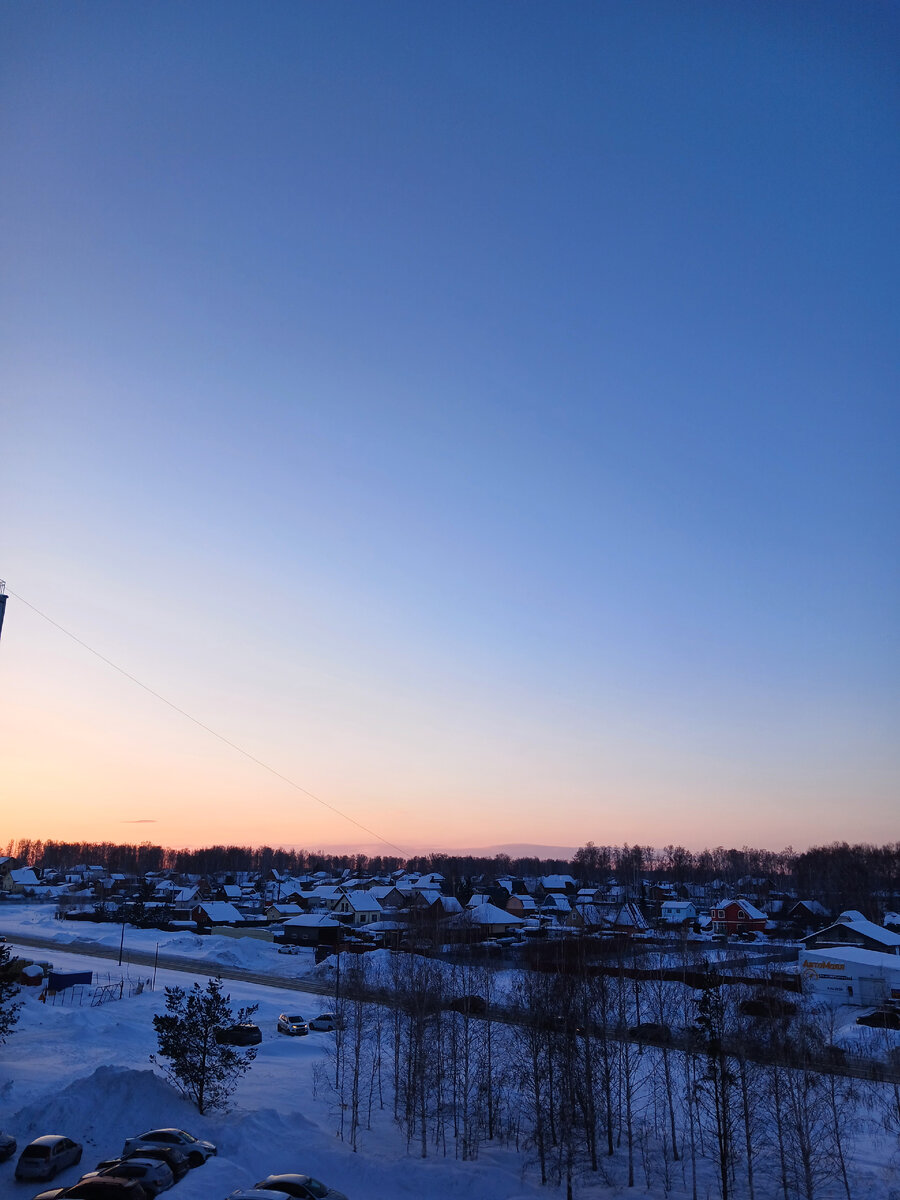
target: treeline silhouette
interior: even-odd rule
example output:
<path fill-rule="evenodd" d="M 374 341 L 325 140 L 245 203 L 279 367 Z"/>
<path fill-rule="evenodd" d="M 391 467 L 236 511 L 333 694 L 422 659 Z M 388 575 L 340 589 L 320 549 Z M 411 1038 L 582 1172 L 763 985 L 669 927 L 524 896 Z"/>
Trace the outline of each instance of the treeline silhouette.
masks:
<path fill-rule="evenodd" d="M 172 848 L 152 844 L 20 839 L 8 841 L 5 852 L 23 864 L 63 869 L 80 864 L 101 866 L 109 871 L 130 874 L 166 871 L 193 874 L 280 871 L 296 875 L 320 871 L 352 871 L 380 874 L 403 868 L 413 871 L 442 873 L 447 891 L 454 891 L 466 881 L 511 876 L 515 878 L 563 873 L 572 875 L 579 884 L 599 883 L 613 878 L 638 897 L 647 882 L 662 880 L 677 884 L 703 885 L 718 884 L 721 889 L 764 895 L 771 891 L 788 890 L 819 899 L 834 912 L 849 907 L 871 912 L 900 897 L 900 841 L 883 845 L 836 843 L 812 847 L 805 851 L 715 847 L 694 851 L 681 846 L 599 845 L 589 841 L 570 859 L 434 853 L 405 859 L 395 856 L 342 855 L 293 847 L 218 845 L 195 848 Z"/>

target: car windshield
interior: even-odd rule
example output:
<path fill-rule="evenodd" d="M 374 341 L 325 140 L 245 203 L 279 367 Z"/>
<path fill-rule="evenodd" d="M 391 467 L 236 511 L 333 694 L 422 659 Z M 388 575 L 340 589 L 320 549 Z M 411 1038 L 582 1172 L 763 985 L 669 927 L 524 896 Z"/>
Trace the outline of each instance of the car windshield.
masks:
<path fill-rule="evenodd" d="M 317 1198 L 323 1198 L 327 1197 L 328 1189 L 324 1184 L 317 1180 L 309 1177 L 306 1186 L 311 1195 Z"/>
<path fill-rule="evenodd" d="M 304 1018 L 299 1015 L 287 1017 L 287 1020 L 291 1023 L 304 1023 Z"/>
<path fill-rule="evenodd" d="M 21 1157 L 34 1160 L 49 1158 L 51 1153 L 50 1147 L 42 1145 L 40 1146 L 33 1145 L 25 1148 Z"/>

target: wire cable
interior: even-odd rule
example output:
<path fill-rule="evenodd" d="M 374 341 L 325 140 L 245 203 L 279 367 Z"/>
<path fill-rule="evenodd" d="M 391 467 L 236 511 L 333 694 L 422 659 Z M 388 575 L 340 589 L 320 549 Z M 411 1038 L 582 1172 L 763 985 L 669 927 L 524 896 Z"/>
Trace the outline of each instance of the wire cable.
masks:
<path fill-rule="evenodd" d="M 324 799 L 310 791 L 189 713 L 104 655 L 7 586 L 7 593 L 17 599 L 32 611 L 114 670 L 186 719 L 294 789 L 399 853 L 402 858 L 407 859 L 407 853 L 395 844 Z"/>

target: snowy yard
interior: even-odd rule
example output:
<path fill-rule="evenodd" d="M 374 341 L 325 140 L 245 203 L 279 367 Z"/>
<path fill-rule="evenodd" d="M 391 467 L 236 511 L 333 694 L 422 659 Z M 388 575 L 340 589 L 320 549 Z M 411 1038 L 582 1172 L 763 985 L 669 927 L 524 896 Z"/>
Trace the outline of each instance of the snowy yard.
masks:
<path fill-rule="evenodd" d="M 177 1125 L 217 1143 L 219 1155 L 178 1183 L 173 1194 L 185 1200 L 222 1200 L 237 1186 L 249 1186 L 270 1173 L 297 1171 L 320 1177 L 356 1200 L 388 1200 L 405 1197 L 433 1200 L 518 1200 L 565 1195 L 564 1189 L 540 1186 L 533 1148 L 481 1141 L 474 1161 L 456 1159 L 451 1139 L 447 1156 L 430 1145 L 424 1160 L 394 1122 L 389 1096 L 382 1111 L 375 1105 L 371 1129 L 363 1128 L 356 1153 L 335 1135 L 341 1115 L 327 1080 L 333 1072 L 332 1033 L 290 1039 L 275 1032 L 277 1014 L 290 1009 L 308 1018 L 332 1006 L 326 996 L 303 992 L 302 974 L 321 982 L 333 975 L 333 962 L 313 967 L 312 956 L 280 956 L 272 945 L 250 940 L 128 930 L 125 945 L 152 952 L 159 939 L 161 954 L 180 954 L 205 963 L 297 978 L 297 990 L 226 979 L 233 1005 L 259 1004 L 256 1018 L 264 1034 L 255 1064 L 237 1087 L 231 1112 L 202 1117 L 170 1087 L 148 1061 L 156 1046 L 151 1016 L 163 1011 L 165 985 L 190 986 L 190 974 L 160 969 L 156 989 L 98 1007 L 39 1003 L 36 989 L 28 991 L 18 1027 L 0 1052 L 0 1126 L 23 1144 L 42 1133 L 63 1133 L 85 1144 L 84 1164 L 61 1175 L 57 1183 L 70 1183 L 100 1160 L 120 1152 L 125 1138 L 156 1126 Z M 15 946 L 16 934 L 55 939 L 52 950 L 23 951 L 30 957 L 52 960 L 56 969 L 93 970 L 97 976 L 148 981 L 153 968 L 126 964 L 120 973 L 114 962 L 67 951 L 73 937 L 118 949 L 118 927 L 70 924 L 54 921 L 51 908 L 9 905 L 0 910 L 0 928 Z M 893 1165 L 898 1147 L 867 1108 L 869 1101 L 863 1093 L 847 1134 L 852 1157 L 852 1200 L 899 1200 Z M 692 1185 L 683 1163 L 668 1163 L 665 1179 L 657 1172 L 649 1183 L 638 1168 L 634 1188 L 625 1188 L 621 1147 L 613 1159 L 600 1159 L 606 1179 L 579 1169 L 575 1192 L 585 1200 L 622 1196 L 690 1198 Z M 636 1087 L 653 1107 L 661 1103 L 656 1052 L 649 1051 L 634 1062 Z M 855 1009 L 839 1012 L 834 1042 L 887 1042 L 884 1034 L 855 1026 Z M 13 1182 L 14 1159 L 0 1166 L 0 1197 L 31 1198 L 39 1188 Z M 701 1162 L 699 1200 L 715 1198 L 720 1192 L 709 1161 Z M 776 1200 L 780 1192 L 775 1175 L 760 1171 L 755 1200 Z M 815 1197 L 847 1196 L 830 1181 Z M 735 1198 L 748 1194 L 738 1165 Z M 771 1162 L 772 1146 L 770 1131 L 761 1144 Z M 373 970 L 390 956 L 369 955 Z M 497 1051 L 509 1033 L 497 1029 Z M 431 963 L 432 969 L 445 975 L 447 964 Z"/>

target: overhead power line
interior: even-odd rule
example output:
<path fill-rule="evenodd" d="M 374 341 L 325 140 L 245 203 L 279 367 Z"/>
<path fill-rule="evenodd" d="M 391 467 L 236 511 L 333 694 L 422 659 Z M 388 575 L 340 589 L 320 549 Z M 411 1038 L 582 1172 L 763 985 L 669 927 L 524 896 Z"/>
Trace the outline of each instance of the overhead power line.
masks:
<path fill-rule="evenodd" d="M 8 596 L 12 596 L 73 641 L 127 679 L 176 712 L 256 765 L 262 768 L 292 788 L 397 852 L 403 858 L 408 857 L 406 851 L 332 804 L 304 787 L 188 712 L 110 659 L 20 595 L 7 587 Z"/>

